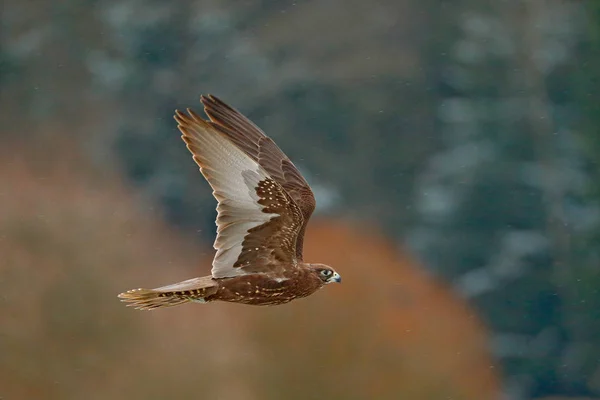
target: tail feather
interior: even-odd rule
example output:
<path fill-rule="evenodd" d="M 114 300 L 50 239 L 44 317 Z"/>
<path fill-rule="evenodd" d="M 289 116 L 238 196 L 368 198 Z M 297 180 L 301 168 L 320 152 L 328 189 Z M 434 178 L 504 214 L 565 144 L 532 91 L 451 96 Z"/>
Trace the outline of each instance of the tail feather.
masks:
<path fill-rule="evenodd" d="M 168 307 L 183 304 L 189 302 L 189 298 L 179 295 L 174 292 L 168 292 L 164 293 L 153 289 L 145 289 L 141 288 L 139 289 L 135 289 L 119 294 L 118 297 L 122 299 L 121 301 L 130 303 L 126 305 L 141 310 L 151 310 L 162 307 Z"/>
<path fill-rule="evenodd" d="M 119 294 L 118 297 L 124 302 L 131 303 L 127 305 L 141 310 L 152 310 L 157 308 L 174 306 L 193 301 L 200 302 L 206 302 L 208 297 L 216 292 L 218 288 L 218 284 L 209 276 L 205 277 L 195 278 L 174 284 L 152 289 L 135 289 Z"/>

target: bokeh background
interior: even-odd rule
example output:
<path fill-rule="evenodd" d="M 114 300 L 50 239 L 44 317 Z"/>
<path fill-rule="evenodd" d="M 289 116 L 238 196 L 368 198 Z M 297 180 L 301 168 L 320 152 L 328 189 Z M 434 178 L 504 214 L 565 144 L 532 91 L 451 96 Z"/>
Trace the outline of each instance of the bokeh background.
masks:
<path fill-rule="evenodd" d="M 2 2 L 0 29 L 0 399 L 413 399 L 417 400 L 558 399 L 600 399 L 600 2 L 593 0 L 396 0 L 248 1 L 32 0 Z M 175 108 L 197 108 L 200 93 L 213 93 L 244 112 L 276 140 L 306 175 L 316 194 L 319 207 L 307 232 L 307 260 L 329 263 L 342 273 L 345 282 L 283 307 L 256 308 L 229 304 L 193 305 L 141 313 L 119 304 L 116 294 L 136 286 L 154 287 L 208 273 L 213 252 L 215 201 L 179 137 L 172 115 Z"/>

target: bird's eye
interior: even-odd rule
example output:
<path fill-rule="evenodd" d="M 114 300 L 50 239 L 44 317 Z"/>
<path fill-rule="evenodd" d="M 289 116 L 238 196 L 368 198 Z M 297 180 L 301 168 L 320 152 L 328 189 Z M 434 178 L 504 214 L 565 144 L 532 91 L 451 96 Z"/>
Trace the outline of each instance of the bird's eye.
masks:
<path fill-rule="evenodd" d="M 332 273 L 332 271 L 330 270 L 322 270 L 321 273 L 321 275 L 325 277 L 329 277 Z"/>

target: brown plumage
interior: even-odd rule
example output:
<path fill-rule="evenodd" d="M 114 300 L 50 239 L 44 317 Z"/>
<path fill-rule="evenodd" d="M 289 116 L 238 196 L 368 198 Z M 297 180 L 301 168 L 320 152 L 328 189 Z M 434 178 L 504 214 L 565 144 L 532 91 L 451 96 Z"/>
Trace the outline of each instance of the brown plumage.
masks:
<path fill-rule="evenodd" d="M 175 116 L 182 137 L 204 177 L 209 183 L 218 202 L 217 236 L 213 246 L 217 251 L 212 264 L 211 275 L 153 289 L 135 289 L 118 295 L 122 300 L 137 308 L 146 310 L 192 302 L 224 301 L 255 305 L 276 305 L 310 295 L 327 283 L 342 281 L 340 275 L 325 264 L 310 264 L 303 261 L 303 239 L 306 226 L 315 208 L 314 196 L 308 184 L 296 167 L 271 139 L 243 115 L 214 96 L 210 95 L 200 99 L 210 120 L 205 120 L 189 109 L 187 114 L 176 111 Z"/>

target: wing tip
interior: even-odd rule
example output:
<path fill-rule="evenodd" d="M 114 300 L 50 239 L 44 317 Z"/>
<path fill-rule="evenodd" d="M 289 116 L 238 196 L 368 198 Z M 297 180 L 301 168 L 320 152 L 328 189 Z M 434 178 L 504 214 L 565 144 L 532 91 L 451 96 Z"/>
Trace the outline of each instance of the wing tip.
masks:
<path fill-rule="evenodd" d="M 190 124 L 189 123 L 189 117 L 184 113 L 177 109 L 176 109 L 174 114 L 173 117 L 178 124 L 178 126 L 182 126 Z"/>
<path fill-rule="evenodd" d="M 193 129 L 193 126 L 196 125 L 202 128 L 207 128 L 210 124 L 210 122 L 204 119 L 190 108 L 186 108 L 186 113 L 176 109 L 173 117 L 178 125 L 177 127 L 184 136 L 190 136 L 189 129 Z"/>
<path fill-rule="evenodd" d="M 202 95 L 200 97 L 200 102 L 205 106 L 206 106 L 214 104 L 223 103 L 218 97 L 214 95 L 209 93 L 210 94 Z"/>
<path fill-rule="evenodd" d="M 241 115 L 238 111 L 215 95 L 211 94 L 201 95 L 200 100 L 204 107 L 204 111 L 212 122 L 220 122 L 219 115 L 224 114 L 232 113 Z"/>

